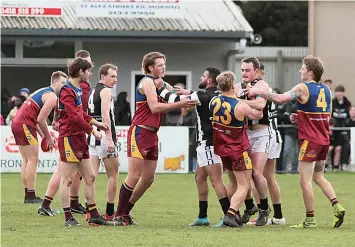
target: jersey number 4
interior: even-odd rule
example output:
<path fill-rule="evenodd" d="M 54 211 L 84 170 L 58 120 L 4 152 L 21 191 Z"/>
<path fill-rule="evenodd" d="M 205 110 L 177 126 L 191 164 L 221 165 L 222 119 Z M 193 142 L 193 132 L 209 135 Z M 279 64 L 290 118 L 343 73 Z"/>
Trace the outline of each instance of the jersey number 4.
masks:
<path fill-rule="evenodd" d="M 326 111 L 327 105 L 325 93 L 324 88 L 321 88 L 317 99 L 317 106 L 318 108 L 322 108 L 323 111 Z"/>
<path fill-rule="evenodd" d="M 88 102 L 89 113 L 94 113 L 94 107 L 95 109 L 94 104 L 94 96 L 95 90 L 92 90 L 92 91 L 89 97 Z"/>
<path fill-rule="evenodd" d="M 213 110 L 213 120 L 217 122 L 221 122 L 225 125 L 229 125 L 230 124 L 232 120 L 231 109 L 231 105 L 227 102 L 225 102 L 221 103 L 221 99 L 220 98 L 216 98 L 210 103 L 214 106 L 215 106 Z M 221 107 L 221 105 L 224 110 L 223 112 L 223 116 L 218 116 L 217 113 L 220 109 Z"/>

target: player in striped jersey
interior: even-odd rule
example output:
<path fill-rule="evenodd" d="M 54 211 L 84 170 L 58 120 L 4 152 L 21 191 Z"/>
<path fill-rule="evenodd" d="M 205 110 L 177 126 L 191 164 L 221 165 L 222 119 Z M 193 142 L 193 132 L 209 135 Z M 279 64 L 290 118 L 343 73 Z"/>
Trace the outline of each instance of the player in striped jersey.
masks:
<path fill-rule="evenodd" d="M 95 176 L 97 176 L 99 171 L 101 160 L 104 163 L 108 180 L 107 187 L 107 195 L 106 212 L 104 216 L 105 220 L 113 220 L 114 216 L 114 204 L 116 197 L 119 166 L 116 131 L 115 132 L 114 108 L 111 89 L 117 84 L 117 73 L 118 69 L 115 65 L 107 63 L 101 66 L 99 70 L 100 81 L 90 95 L 88 102 L 89 115 L 93 117 L 97 121 L 105 123 L 109 126 L 109 130 L 105 132 L 101 131 L 103 135 L 101 140 L 96 139 L 93 135 L 88 135 L 89 153 Z M 88 212 L 86 216 L 90 216 Z"/>
<path fill-rule="evenodd" d="M 345 209 L 340 205 L 333 188 L 329 181 L 325 179 L 324 172 L 325 162 L 329 147 L 330 142 L 329 131 L 329 122 L 331 111 L 331 93 L 329 88 L 321 82 L 321 77 L 324 71 L 323 65 L 319 58 L 308 56 L 303 59 L 303 63 L 300 70 L 301 78 L 306 83 L 299 83 L 289 91 L 283 94 L 276 94 L 254 87 L 247 90 L 246 91 L 250 97 L 258 95 L 270 101 L 277 103 L 284 103 L 297 99 L 297 115 L 292 115 L 291 121 L 298 123 L 298 137 L 300 142 L 299 165 L 300 182 L 306 211 L 306 219 L 300 224 L 291 226 L 295 228 L 309 228 L 316 227 L 316 223 L 314 215 L 314 195 L 312 185 L 312 180 L 321 188 L 323 192 L 330 201 L 332 205 L 334 218 L 333 227 L 340 227 L 344 221 Z"/>

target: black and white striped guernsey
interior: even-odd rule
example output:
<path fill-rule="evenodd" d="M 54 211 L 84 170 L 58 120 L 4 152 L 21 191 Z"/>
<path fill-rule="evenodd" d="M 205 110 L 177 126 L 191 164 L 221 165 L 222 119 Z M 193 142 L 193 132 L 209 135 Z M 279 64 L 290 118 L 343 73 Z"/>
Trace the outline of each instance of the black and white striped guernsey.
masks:
<path fill-rule="evenodd" d="M 102 83 L 98 83 L 95 88 L 91 91 L 88 102 L 88 111 L 89 115 L 93 117 L 96 121 L 101 122 L 102 122 L 101 104 L 102 104 L 100 93 L 104 88 L 109 88 Z M 115 128 L 114 106 L 114 105 L 112 97 L 111 96 L 110 103 L 110 113 L 109 111 L 112 137 L 114 144 L 116 144 L 117 140 Z M 97 140 L 93 135 L 89 135 L 88 138 L 88 144 L 91 146 L 98 146 L 103 145 L 102 141 L 101 140 Z M 97 126 L 93 126 L 94 129 Z"/>

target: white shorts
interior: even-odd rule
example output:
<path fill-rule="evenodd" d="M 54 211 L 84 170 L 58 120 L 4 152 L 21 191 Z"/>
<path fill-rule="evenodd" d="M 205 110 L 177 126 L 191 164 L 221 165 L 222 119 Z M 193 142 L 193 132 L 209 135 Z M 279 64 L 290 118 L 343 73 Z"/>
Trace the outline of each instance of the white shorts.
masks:
<path fill-rule="evenodd" d="M 271 141 L 273 133 L 273 129 L 269 126 L 267 128 L 252 130 L 247 129 L 247 132 L 250 144 L 250 152 L 253 153 L 258 152 L 265 153 L 269 154 L 270 150 Z"/>
<path fill-rule="evenodd" d="M 268 159 L 276 159 L 280 157 L 281 150 L 282 146 L 282 140 L 280 136 L 281 135 L 277 136 L 278 135 L 276 131 L 273 131 L 274 134 L 272 136 L 270 148 L 269 155 L 268 154 Z"/>
<path fill-rule="evenodd" d="M 107 152 L 107 147 L 106 145 L 94 146 L 89 145 L 89 152 L 90 156 L 98 156 L 99 159 L 110 158 L 118 157 L 118 150 L 116 146 L 115 151 L 116 152 L 110 153 Z"/>
<path fill-rule="evenodd" d="M 214 152 L 214 147 L 212 146 L 199 146 L 196 148 L 197 154 L 197 162 L 199 166 L 199 167 L 203 167 L 214 164 L 222 164 L 222 162 L 220 156 L 216 155 Z"/>

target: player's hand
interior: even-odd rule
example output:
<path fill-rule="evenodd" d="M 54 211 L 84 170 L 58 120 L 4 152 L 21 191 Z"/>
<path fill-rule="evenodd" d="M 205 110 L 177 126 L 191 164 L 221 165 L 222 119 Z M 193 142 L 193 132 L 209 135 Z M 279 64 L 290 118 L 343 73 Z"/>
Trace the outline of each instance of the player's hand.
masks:
<path fill-rule="evenodd" d="M 100 129 L 105 131 L 109 130 L 109 127 L 106 123 L 98 122 L 97 127 Z"/>
<path fill-rule="evenodd" d="M 249 98 L 254 97 L 259 94 L 261 94 L 259 89 L 251 86 L 246 86 L 248 87 L 244 89 L 241 91 L 245 93 L 244 94 L 248 95 Z"/>
<path fill-rule="evenodd" d="M 47 139 L 47 142 L 48 150 L 53 151 L 55 147 L 56 139 L 53 137 L 49 138 L 51 139 Z"/>
<path fill-rule="evenodd" d="M 54 120 L 52 122 L 52 126 L 53 130 L 58 131 L 59 131 L 59 122 Z"/>
<path fill-rule="evenodd" d="M 101 132 L 99 131 L 94 130 L 93 133 L 93 134 L 97 140 L 101 140 L 102 136 Z"/>
<path fill-rule="evenodd" d="M 188 97 L 185 98 L 180 101 L 181 107 L 182 108 L 187 108 L 195 106 L 198 102 L 199 101 L 192 100 Z"/>
<path fill-rule="evenodd" d="M 291 123 L 296 124 L 298 124 L 298 114 L 294 113 L 293 112 L 290 116 L 290 119 Z"/>
<path fill-rule="evenodd" d="M 107 140 L 107 152 L 110 153 L 114 153 L 116 148 L 115 147 L 115 146 L 112 140 Z"/>
<path fill-rule="evenodd" d="M 178 95 L 190 95 L 191 91 L 190 93 L 190 90 L 187 90 L 177 86 L 174 86 L 175 93 Z"/>
<path fill-rule="evenodd" d="M 159 90 L 164 86 L 164 82 L 162 78 L 157 78 L 159 79 L 154 79 L 154 83 L 157 89 Z"/>

